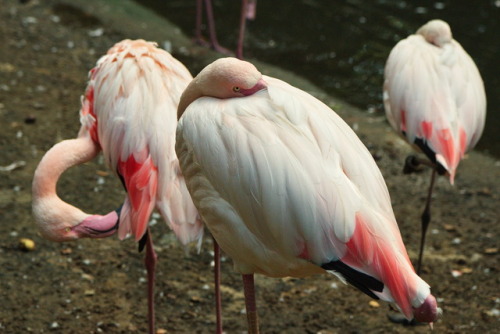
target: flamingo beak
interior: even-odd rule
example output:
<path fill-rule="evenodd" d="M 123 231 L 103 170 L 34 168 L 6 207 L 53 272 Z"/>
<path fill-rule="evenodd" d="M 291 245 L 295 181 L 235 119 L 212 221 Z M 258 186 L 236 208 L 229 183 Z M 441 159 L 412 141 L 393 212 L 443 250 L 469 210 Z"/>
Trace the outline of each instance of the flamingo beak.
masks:
<path fill-rule="evenodd" d="M 104 216 L 97 215 L 89 216 L 79 224 L 71 228 L 71 232 L 76 233 L 79 239 L 83 237 L 92 238 L 103 238 L 108 237 L 114 234 L 118 229 L 121 210 L 121 206 L 117 210 L 113 211 L 108 214 Z"/>
<path fill-rule="evenodd" d="M 239 92 L 245 96 L 253 95 L 255 93 L 259 91 L 267 88 L 268 84 L 261 78 L 254 86 L 248 89 L 245 89 L 241 88 Z"/>

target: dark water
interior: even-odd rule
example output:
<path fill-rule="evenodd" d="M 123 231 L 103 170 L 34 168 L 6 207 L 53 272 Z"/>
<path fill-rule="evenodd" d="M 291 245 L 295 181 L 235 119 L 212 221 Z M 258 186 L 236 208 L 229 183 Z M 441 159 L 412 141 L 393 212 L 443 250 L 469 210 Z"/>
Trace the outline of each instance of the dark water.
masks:
<path fill-rule="evenodd" d="M 500 0 L 397 1 L 393 0 L 364 1 L 360 0 L 334 1 L 326 0 L 258 0 L 256 20 L 248 23 L 244 55 L 277 65 L 304 76 L 333 95 L 337 96 L 362 109 L 383 112 L 381 88 L 385 61 L 392 47 L 400 40 L 412 33 L 429 20 L 439 18 L 448 22 L 452 28 L 454 38 L 458 40 L 476 62 L 485 83 L 488 102 L 488 112 L 485 131 L 478 145 L 478 149 L 500 158 L 500 117 L 498 113 L 500 82 L 500 69 L 497 58 L 500 53 Z M 137 0 L 178 25 L 189 36 L 194 35 L 195 0 Z M 236 47 L 241 2 L 237 0 L 213 0 L 219 42 L 233 51 Z"/>

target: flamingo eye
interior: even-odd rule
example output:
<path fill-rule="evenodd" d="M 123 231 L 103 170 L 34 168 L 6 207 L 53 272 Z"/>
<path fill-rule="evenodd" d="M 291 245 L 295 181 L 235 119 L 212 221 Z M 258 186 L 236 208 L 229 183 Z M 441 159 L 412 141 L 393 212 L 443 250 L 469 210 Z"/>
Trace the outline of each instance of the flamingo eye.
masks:
<path fill-rule="evenodd" d="M 240 91 L 240 87 L 236 86 L 234 88 L 233 86 L 233 91 L 237 93 Z"/>

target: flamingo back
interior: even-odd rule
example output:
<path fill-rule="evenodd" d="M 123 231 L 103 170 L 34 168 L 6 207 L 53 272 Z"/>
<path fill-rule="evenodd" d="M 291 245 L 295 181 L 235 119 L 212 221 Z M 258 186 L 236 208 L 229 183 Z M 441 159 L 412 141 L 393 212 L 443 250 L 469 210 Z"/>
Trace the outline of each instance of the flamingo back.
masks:
<path fill-rule="evenodd" d="M 411 317 L 412 308 L 420 305 L 430 293 L 428 285 L 415 274 L 403 244 L 391 206 L 388 191 L 382 176 L 369 152 L 345 122 L 327 106 L 310 95 L 279 80 L 263 76 L 269 88 L 247 97 L 221 100 L 205 96 L 195 101 L 187 108 L 178 125 L 176 148 L 189 190 L 208 227 L 224 251 L 234 259 L 236 269 L 243 273 L 261 273 L 271 277 L 302 276 L 322 272 L 321 266 L 340 261 L 354 270 L 349 272 L 358 278 L 369 275 L 381 283 L 367 287 L 376 297 L 397 302 L 407 317 Z M 336 266 L 334 270 L 341 275 L 346 272 Z"/>
<path fill-rule="evenodd" d="M 110 49 L 107 54 L 99 59 L 95 68 L 89 72 L 90 79 L 85 95 L 82 99 L 81 119 L 82 127 L 79 134 L 88 132 L 101 147 L 107 163 L 120 177 L 128 193 L 120 217 L 119 237 L 123 238 L 129 233 L 133 234 L 137 240 L 143 236 L 152 210 L 157 207 L 182 244 L 202 239 L 203 227 L 187 191 L 183 177 L 179 171 L 177 158 L 174 148 L 175 132 L 177 123 L 176 114 L 180 96 L 192 78 L 188 70 L 166 51 L 157 48 L 155 44 L 141 40 L 124 40 Z"/>
<path fill-rule="evenodd" d="M 384 102 L 387 117 L 392 127 L 412 144 L 417 144 L 428 156 L 431 161 L 438 163 L 448 171 L 452 184 L 454 179 L 456 168 L 466 152 L 475 146 L 483 131 L 486 113 L 486 100 L 483 82 L 475 63 L 456 40 L 452 39 L 449 27 L 444 21 L 434 20 L 423 26 L 417 33 L 399 42 L 391 52 L 385 65 Z"/>

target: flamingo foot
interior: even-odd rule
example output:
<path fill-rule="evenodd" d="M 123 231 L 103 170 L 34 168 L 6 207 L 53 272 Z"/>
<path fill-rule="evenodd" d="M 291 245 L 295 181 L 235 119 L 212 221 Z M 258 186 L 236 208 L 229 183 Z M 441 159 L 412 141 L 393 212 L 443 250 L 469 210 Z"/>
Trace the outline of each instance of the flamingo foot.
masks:
<path fill-rule="evenodd" d="M 409 174 L 423 171 L 424 167 L 424 165 L 423 161 L 416 156 L 414 155 L 410 155 L 405 159 L 405 163 L 403 169 L 403 174 Z"/>
<path fill-rule="evenodd" d="M 221 46 L 218 42 L 207 41 L 204 37 L 200 36 L 198 36 L 194 38 L 194 42 L 200 46 L 212 49 L 215 51 L 228 56 L 234 56 L 233 52 L 226 48 Z"/>

